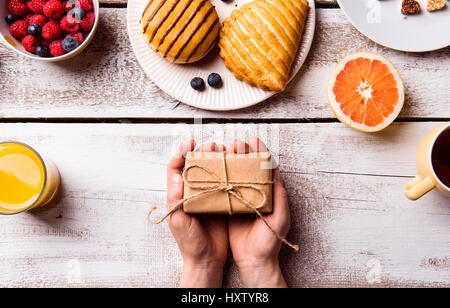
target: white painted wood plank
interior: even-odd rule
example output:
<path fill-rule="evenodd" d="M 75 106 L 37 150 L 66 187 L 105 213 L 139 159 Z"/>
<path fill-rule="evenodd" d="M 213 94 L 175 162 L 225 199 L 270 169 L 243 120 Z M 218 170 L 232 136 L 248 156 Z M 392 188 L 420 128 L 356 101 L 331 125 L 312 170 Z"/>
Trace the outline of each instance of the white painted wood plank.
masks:
<path fill-rule="evenodd" d="M 300 244 L 301 250 L 298 254 L 284 248 L 281 257 L 282 267 L 290 286 L 450 286 L 449 200 L 433 192 L 414 204 L 402 195 L 402 189 L 415 173 L 414 152 L 421 138 L 439 123 L 402 123 L 394 125 L 383 134 L 369 135 L 356 132 L 336 123 L 325 124 L 267 125 L 206 125 L 202 127 L 185 125 L 71 124 L 0 124 L 0 140 L 15 139 L 34 145 L 57 163 L 63 178 L 62 192 L 54 205 L 33 213 L 0 218 L 0 286 L 127 286 L 176 287 L 183 264 L 167 225 L 149 226 L 146 222 L 147 211 L 155 203 L 164 209 L 165 197 L 165 166 L 171 154 L 180 142 L 190 136 L 196 136 L 200 141 L 217 140 L 229 141 L 258 134 L 275 150 L 289 194 L 293 225 L 289 238 Z M 240 286 L 235 267 L 230 264 L 225 274 L 227 286 Z M 368 284 L 369 263 L 379 264 L 379 284 Z M 72 273 L 78 263 L 80 270 L 80 284 Z"/>
<path fill-rule="evenodd" d="M 127 0 L 100 0 L 100 4 L 119 5 L 125 5 L 127 4 Z M 328 6 L 337 6 L 337 1 L 335 0 L 316 0 L 316 3 L 321 5 Z"/>
<path fill-rule="evenodd" d="M 400 118 L 450 118 L 450 103 L 448 99 L 450 74 L 450 48 L 425 54 L 409 54 L 387 49 L 377 45 L 364 37 L 347 21 L 343 12 L 339 9 L 317 9 L 317 32 L 310 55 L 298 76 L 286 92 L 254 107 L 239 111 L 222 113 L 201 111 L 178 103 L 160 90 L 151 82 L 140 67 L 131 49 L 126 31 L 126 8 L 103 8 L 100 28 L 92 44 L 79 56 L 69 61 L 57 64 L 47 64 L 36 62 L 17 56 L 0 44 L 0 90 L 2 94 L 0 101 L 0 117 L 10 118 L 43 117 L 56 118 L 60 117 L 71 118 L 135 117 L 156 118 L 185 118 L 200 116 L 209 118 L 284 119 L 300 119 L 335 118 L 328 105 L 326 94 L 328 78 L 339 59 L 351 53 L 363 50 L 375 51 L 385 55 L 397 65 L 405 82 L 407 95 L 405 106 Z"/>

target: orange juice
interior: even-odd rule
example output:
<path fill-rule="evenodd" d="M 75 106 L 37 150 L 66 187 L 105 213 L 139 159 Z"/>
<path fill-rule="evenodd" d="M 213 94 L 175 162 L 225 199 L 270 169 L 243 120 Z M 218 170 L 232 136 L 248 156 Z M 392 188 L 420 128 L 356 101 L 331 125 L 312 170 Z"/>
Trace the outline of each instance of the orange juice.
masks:
<path fill-rule="evenodd" d="M 51 161 L 44 159 L 32 148 L 24 144 L 11 142 L 0 143 L 0 214 L 14 214 L 45 205 L 52 200 L 56 193 L 60 183 L 59 173 L 56 167 Z"/>

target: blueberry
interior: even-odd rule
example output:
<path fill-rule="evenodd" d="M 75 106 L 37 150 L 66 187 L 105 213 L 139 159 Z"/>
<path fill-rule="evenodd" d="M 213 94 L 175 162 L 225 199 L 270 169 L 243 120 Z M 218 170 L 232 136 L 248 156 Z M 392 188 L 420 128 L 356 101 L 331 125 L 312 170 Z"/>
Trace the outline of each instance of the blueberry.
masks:
<path fill-rule="evenodd" d="M 28 26 L 28 33 L 31 35 L 36 37 L 41 35 L 42 33 L 42 27 L 37 24 L 32 24 Z"/>
<path fill-rule="evenodd" d="M 35 52 L 36 54 L 37 55 L 41 57 L 50 57 L 50 51 L 48 47 L 44 45 L 38 45 Z"/>
<path fill-rule="evenodd" d="M 9 14 L 5 16 L 5 20 L 8 25 L 10 25 L 16 21 L 17 21 L 17 17 L 13 14 Z"/>
<path fill-rule="evenodd" d="M 69 14 L 74 17 L 77 22 L 80 22 L 81 20 L 85 15 L 85 11 L 80 7 L 75 7 Z"/>
<path fill-rule="evenodd" d="M 74 50 L 79 46 L 78 42 L 75 38 L 71 37 L 67 37 L 63 40 L 62 45 L 63 49 L 67 52 L 70 52 Z"/>
<path fill-rule="evenodd" d="M 211 87 L 216 88 L 220 88 L 222 85 L 223 84 L 222 79 L 220 75 L 216 73 L 213 73 L 208 76 L 208 83 Z"/>
<path fill-rule="evenodd" d="M 205 83 L 203 79 L 198 77 L 196 77 L 191 80 L 191 87 L 196 90 L 201 91 L 203 91 L 205 88 Z"/>

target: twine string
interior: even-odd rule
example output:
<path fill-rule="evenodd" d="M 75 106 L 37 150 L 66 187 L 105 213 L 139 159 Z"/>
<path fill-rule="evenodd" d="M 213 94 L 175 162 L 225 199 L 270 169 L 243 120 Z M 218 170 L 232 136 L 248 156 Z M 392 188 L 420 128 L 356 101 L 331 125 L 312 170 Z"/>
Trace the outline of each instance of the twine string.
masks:
<path fill-rule="evenodd" d="M 233 187 L 231 186 L 230 185 L 228 181 L 228 174 L 226 166 L 226 160 L 225 153 L 224 151 L 222 157 L 222 161 L 224 172 L 224 180 L 228 188 L 226 191 L 227 192 L 233 191 Z M 228 206 L 229 206 L 228 214 L 231 216 L 233 215 L 233 210 L 231 200 L 231 195 L 229 192 L 227 195 Z"/>
<path fill-rule="evenodd" d="M 185 184 L 191 188 L 202 190 L 200 192 L 193 194 L 178 201 L 173 208 L 163 218 L 158 221 L 152 221 L 150 217 L 157 207 L 156 206 L 151 209 L 148 215 L 148 219 L 151 224 L 160 224 L 177 211 L 182 208 L 183 204 L 188 201 L 204 195 L 222 191 L 228 193 L 229 214 L 232 215 L 232 207 L 230 197 L 232 195 L 242 202 L 247 208 L 255 212 L 273 234 L 278 239 L 296 251 L 299 251 L 299 246 L 289 242 L 276 231 L 272 228 L 263 215 L 259 210 L 266 204 L 267 198 L 266 193 L 259 187 L 256 185 L 266 185 L 273 184 L 273 181 L 257 182 L 259 183 L 251 182 L 229 182 L 226 173 L 225 157 L 223 160 L 225 172 L 225 180 L 221 180 L 214 172 L 205 167 L 194 165 L 188 167 L 184 170 L 182 175 Z M 211 185 L 193 185 L 193 183 L 202 183 L 208 181 L 192 181 L 188 179 L 188 172 L 195 167 L 202 170 L 209 174 L 216 181 L 210 181 L 216 183 Z M 237 189 L 239 188 L 248 188 L 253 189 L 259 192 L 263 198 L 262 202 L 259 205 L 255 206 L 248 202 Z"/>

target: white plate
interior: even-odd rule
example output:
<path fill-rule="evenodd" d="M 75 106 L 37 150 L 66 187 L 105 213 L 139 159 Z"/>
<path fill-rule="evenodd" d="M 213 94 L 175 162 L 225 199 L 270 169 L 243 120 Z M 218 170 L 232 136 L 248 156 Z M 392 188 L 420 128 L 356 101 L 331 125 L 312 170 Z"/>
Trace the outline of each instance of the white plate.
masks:
<path fill-rule="evenodd" d="M 417 15 L 412 15 L 406 16 L 401 13 L 401 6 L 402 0 L 338 0 L 339 4 L 353 25 L 363 34 L 372 40 L 382 45 L 393 49 L 410 52 L 425 52 L 440 49 L 450 45 L 450 2 L 447 0 L 447 7 L 440 11 L 428 12 L 426 9 L 427 0 L 419 0 L 422 7 L 422 12 Z"/>
<path fill-rule="evenodd" d="M 139 62 L 149 77 L 165 92 L 183 103 L 202 109 L 222 111 L 239 109 L 251 106 L 270 98 L 276 92 L 266 91 L 250 86 L 243 82 L 239 81 L 228 71 L 218 53 L 217 47 L 204 59 L 196 63 L 185 65 L 174 64 L 167 62 L 150 49 L 144 40 L 139 21 L 148 0 L 128 0 L 127 18 L 128 30 L 132 46 Z M 309 12 L 300 48 L 291 72 L 290 81 L 297 74 L 306 59 L 312 43 L 315 29 L 315 7 L 314 0 L 309 0 L 311 8 Z M 195 77 L 201 77 L 206 81 L 208 75 L 213 72 L 221 74 L 225 85 L 220 89 L 214 89 L 208 86 L 204 92 L 195 91 L 190 86 L 191 79 Z M 234 0 L 226 2 L 219 0 L 211 0 L 218 12 L 221 22 L 230 15 L 232 10 L 252 0 Z"/>

